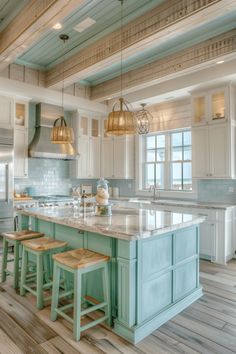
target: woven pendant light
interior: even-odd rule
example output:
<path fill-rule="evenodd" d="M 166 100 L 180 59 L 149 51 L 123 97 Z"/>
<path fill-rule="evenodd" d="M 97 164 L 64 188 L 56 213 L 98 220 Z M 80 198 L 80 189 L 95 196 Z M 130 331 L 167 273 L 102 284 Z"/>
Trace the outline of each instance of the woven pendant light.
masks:
<path fill-rule="evenodd" d="M 110 113 L 108 117 L 106 132 L 107 135 L 114 135 L 118 136 L 123 135 L 128 135 L 135 134 L 136 130 L 135 117 L 134 113 L 129 110 L 128 106 L 128 102 L 126 101 L 122 98 L 120 98 L 119 101 L 114 104 L 113 109 Z M 115 109 L 118 104 L 120 109 L 116 110 Z"/>
<path fill-rule="evenodd" d="M 54 122 L 53 128 L 51 132 L 51 142 L 57 144 L 70 144 L 74 142 L 74 133 L 72 128 L 67 126 L 67 124 L 64 118 L 65 117 L 61 117 L 57 119 Z"/>
<path fill-rule="evenodd" d="M 67 124 L 64 117 L 62 115 L 61 117 L 55 120 L 53 126 L 51 133 L 51 142 L 54 144 L 70 144 L 74 142 L 74 133 L 72 128 L 67 126 Z M 63 75 L 62 96 L 62 109 L 64 109 L 64 59 L 63 61 Z M 69 38 L 69 36 L 65 34 L 62 34 L 58 37 L 65 43 Z"/>
<path fill-rule="evenodd" d="M 129 109 L 129 104 L 122 96 L 123 84 L 122 80 L 123 74 L 122 70 L 123 70 L 122 66 L 123 58 L 122 44 L 123 24 L 123 0 L 118 0 L 121 4 L 121 29 L 120 33 L 121 51 L 121 74 L 120 78 L 121 84 L 121 96 L 117 102 L 113 106 L 112 112 L 108 116 L 106 131 L 106 135 L 110 136 L 112 135 L 116 136 L 136 134 L 136 122 L 134 113 Z"/>

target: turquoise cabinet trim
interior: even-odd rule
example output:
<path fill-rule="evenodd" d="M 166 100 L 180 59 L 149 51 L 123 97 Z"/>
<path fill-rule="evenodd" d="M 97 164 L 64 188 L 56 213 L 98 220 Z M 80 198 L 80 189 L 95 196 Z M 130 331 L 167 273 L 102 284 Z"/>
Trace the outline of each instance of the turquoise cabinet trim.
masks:
<path fill-rule="evenodd" d="M 131 327 L 135 325 L 136 321 L 136 266 L 137 262 L 136 259 L 132 260 L 126 260 L 118 257 L 118 302 L 118 318 L 119 322 L 124 324 L 126 326 Z"/>
<path fill-rule="evenodd" d="M 49 237 L 54 238 L 55 232 L 55 224 L 47 221 L 38 219 L 37 226 L 37 231 L 44 233 L 46 237 Z"/>
<path fill-rule="evenodd" d="M 97 252 L 111 256 L 114 254 L 112 238 L 98 234 L 89 232 L 87 234 L 87 247 L 89 250 Z"/>
<path fill-rule="evenodd" d="M 194 260 L 186 263 L 176 268 L 175 273 L 175 281 L 174 296 L 174 300 L 177 301 L 180 299 L 185 297 L 185 295 L 196 289 L 198 285 L 197 282 L 197 274 L 196 270 L 198 266 L 198 262 L 195 258 Z"/>
<path fill-rule="evenodd" d="M 141 249 L 142 254 L 140 255 L 142 258 L 142 278 L 144 282 L 148 278 L 154 273 L 160 272 L 166 268 L 170 267 L 172 264 L 172 233 L 163 237 L 154 239 L 150 239 L 142 243 L 142 251 Z"/>
<path fill-rule="evenodd" d="M 136 257 L 136 250 L 137 244 L 136 246 L 136 241 L 127 241 L 118 239 L 117 242 L 117 256 L 126 259 L 135 259 Z"/>
<path fill-rule="evenodd" d="M 63 225 L 55 224 L 55 239 L 64 241 L 68 242 L 68 247 L 74 249 L 79 248 L 83 248 L 84 246 L 84 232 L 73 228 L 68 227 Z"/>
<path fill-rule="evenodd" d="M 194 236 L 191 236 L 192 231 L 193 230 L 188 228 L 184 230 L 176 232 L 175 237 L 175 247 L 176 251 L 175 258 L 175 263 L 177 263 L 183 260 L 196 254 L 197 253 L 198 245 L 197 238 L 197 234 L 196 232 Z"/>

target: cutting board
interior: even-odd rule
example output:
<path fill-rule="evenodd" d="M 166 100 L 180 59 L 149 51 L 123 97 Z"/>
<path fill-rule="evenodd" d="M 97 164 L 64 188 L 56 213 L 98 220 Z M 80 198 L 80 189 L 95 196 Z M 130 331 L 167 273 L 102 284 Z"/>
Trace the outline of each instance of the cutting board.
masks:
<path fill-rule="evenodd" d="M 26 201 L 34 199 L 33 198 L 28 196 L 26 197 L 18 197 L 16 198 L 15 196 L 14 201 Z"/>

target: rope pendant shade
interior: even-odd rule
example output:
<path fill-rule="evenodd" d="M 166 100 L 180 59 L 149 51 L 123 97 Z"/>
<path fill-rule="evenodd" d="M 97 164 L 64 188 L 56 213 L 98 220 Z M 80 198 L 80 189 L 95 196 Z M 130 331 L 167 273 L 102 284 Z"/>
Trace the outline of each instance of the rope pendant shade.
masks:
<path fill-rule="evenodd" d="M 135 117 L 134 113 L 129 110 L 128 103 L 122 98 L 120 98 L 119 101 L 114 104 L 113 109 L 110 113 L 108 117 L 106 130 L 106 134 L 109 136 L 114 135 L 118 136 L 123 135 L 130 135 L 135 134 L 136 130 Z M 118 104 L 119 106 L 119 110 L 115 110 L 115 109 Z"/>
<path fill-rule="evenodd" d="M 51 142 L 55 144 L 70 144 L 74 142 L 74 133 L 72 128 L 67 126 L 67 124 L 63 116 L 54 121 L 54 124 L 51 133 Z"/>

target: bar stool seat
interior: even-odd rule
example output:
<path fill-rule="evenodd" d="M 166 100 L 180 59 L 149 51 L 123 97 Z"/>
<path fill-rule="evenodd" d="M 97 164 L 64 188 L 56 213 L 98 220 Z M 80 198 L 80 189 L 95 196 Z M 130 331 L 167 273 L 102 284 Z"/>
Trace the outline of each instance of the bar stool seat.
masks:
<path fill-rule="evenodd" d="M 22 245 L 23 245 L 28 248 L 37 251 L 45 251 L 58 248 L 65 247 L 67 244 L 67 242 L 53 239 L 52 238 L 44 237 L 40 237 L 42 238 L 22 241 Z"/>
<path fill-rule="evenodd" d="M 92 265 L 100 263 L 100 262 L 109 261 L 110 257 L 105 255 L 93 252 L 87 249 L 85 249 L 81 248 L 81 249 L 72 250 L 67 252 L 65 252 L 58 254 L 53 255 L 53 259 L 59 263 L 67 266 L 74 269 L 85 268 L 89 267 Z"/>
<path fill-rule="evenodd" d="M 90 250 L 81 248 L 53 255 L 54 264 L 53 279 L 52 301 L 51 310 L 51 320 L 56 321 L 58 314 L 73 324 L 73 333 L 74 339 L 78 341 L 80 338 L 81 331 L 85 330 L 107 320 L 108 325 L 111 325 L 111 316 L 110 293 L 108 266 L 109 256 L 90 251 Z M 102 274 L 102 283 L 104 300 L 100 302 L 90 297 L 83 297 L 88 304 L 93 305 L 83 310 L 81 307 L 82 299 L 81 295 L 82 281 L 82 275 L 97 270 L 101 270 Z M 73 274 L 74 280 L 74 289 L 63 294 L 60 294 L 60 280 L 61 270 L 63 270 Z M 96 310 L 101 310 L 105 312 L 103 316 L 82 326 L 81 323 L 81 317 Z M 59 298 L 68 296 L 68 295 L 74 294 L 73 303 L 58 307 Z M 73 318 L 64 312 L 73 307 Z"/>
<path fill-rule="evenodd" d="M 45 235 L 43 233 L 30 230 L 26 229 L 28 230 L 25 230 L 5 232 L 1 234 L 3 237 L 3 249 L 2 272 L 2 279 L 1 277 L 2 282 L 6 281 L 6 277 L 9 275 L 13 276 L 13 286 L 15 289 L 18 288 L 19 284 L 20 261 L 20 255 L 19 257 L 21 242 L 24 240 L 40 238 L 41 237 Z M 15 246 L 14 247 L 14 257 L 12 260 L 8 260 L 8 249 L 9 245 Z M 14 263 L 13 272 L 9 271 L 9 269 L 7 269 L 7 263 L 12 262 L 13 260 Z"/>
<path fill-rule="evenodd" d="M 25 295 L 26 291 L 30 292 L 36 297 L 37 301 L 37 308 L 42 309 L 44 305 L 44 301 L 51 299 L 52 296 L 44 297 L 44 290 L 52 288 L 52 281 L 50 281 L 51 267 L 51 258 L 52 254 L 64 251 L 67 245 L 67 242 L 53 239 L 46 237 L 40 237 L 42 238 L 26 240 L 22 241 L 23 250 L 22 253 L 22 268 L 21 275 L 20 294 Z M 32 280 L 32 276 L 29 274 L 27 274 L 28 264 L 28 256 L 33 254 L 36 258 L 36 284 Z M 33 283 L 30 287 L 28 284 L 29 280 Z"/>

